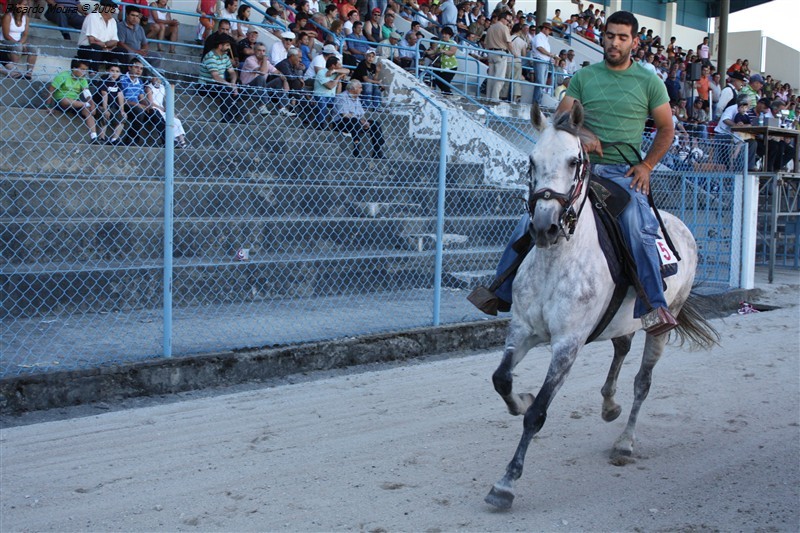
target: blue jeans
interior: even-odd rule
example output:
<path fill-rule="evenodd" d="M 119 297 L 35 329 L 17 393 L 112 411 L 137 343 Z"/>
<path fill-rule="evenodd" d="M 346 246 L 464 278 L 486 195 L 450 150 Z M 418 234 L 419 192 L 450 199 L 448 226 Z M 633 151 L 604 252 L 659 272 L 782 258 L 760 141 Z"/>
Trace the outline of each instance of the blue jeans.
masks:
<path fill-rule="evenodd" d="M 372 108 L 376 108 L 380 107 L 382 99 L 382 94 L 379 85 L 372 83 L 365 83 L 362 84 L 363 90 L 361 97 L 364 107 Z"/>
<path fill-rule="evenodd" d="M 547 84 L 547 77 L 549 66 L 549 62 L 537 61 L 534 63 L 535 79 L 536 84 Z M 533 98 L 534 102 L 541 103 L 542 96 L 546 88 L 535 85 Z"/>
<path fill-rule="evenodd" d="M 636 263 L 638 277 L 653 308 L 667 307 L 663 292 L 660 268 L 660 260 L 655 241 L 658 236 L 659 224 L 650 207 L 646 195 L 629 188 L 632 179 L 624 177 L 629 165 L 599 165 L 592 166 L 592 171 L 599 176 L 610 179 L 625 188 L 631 195 L 631 201 L 620 216 L 620 222 L 626 242 Z M 529 216 L 525 214 L 514 229 L 511 241 L 504 251 L 497 269 L 498 276 L 506 270 L 518 255 L 511 246 L 529 230 Z M 513 275 L 495 291 L 496 296 L 511 303 Z M 639 318 L 649 310 L 638 297 L 634 309 L 634 318 Z M 587 212 L 582 216 L 592 216 Z"/>
<path fill-rule="evenodd" d="M 333 103 L 335 97 L 314 95 L 316 106 L 315 127 L 322 128 L 327 126 L 329 108 Z"/>

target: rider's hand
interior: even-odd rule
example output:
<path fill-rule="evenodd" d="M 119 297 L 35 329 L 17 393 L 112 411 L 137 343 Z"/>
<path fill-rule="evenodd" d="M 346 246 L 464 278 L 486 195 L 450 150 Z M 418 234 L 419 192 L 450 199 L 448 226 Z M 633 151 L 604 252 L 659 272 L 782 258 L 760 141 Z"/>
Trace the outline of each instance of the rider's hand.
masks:
<path fill-rule="evenodd" d="M 599 139 L 593 139 L 584 144 L 584 150 L 589 154 L 596 153 L 602 157 L 603 156 L 602 145 Z"/>
<path fill-rule="evenodd" d="M 631 167 L 625 175 L 627 177 L 632 177 L 630 188 L 647 195 L 650 191 L 650 169 L 645 164 L 641 163 Z"/>

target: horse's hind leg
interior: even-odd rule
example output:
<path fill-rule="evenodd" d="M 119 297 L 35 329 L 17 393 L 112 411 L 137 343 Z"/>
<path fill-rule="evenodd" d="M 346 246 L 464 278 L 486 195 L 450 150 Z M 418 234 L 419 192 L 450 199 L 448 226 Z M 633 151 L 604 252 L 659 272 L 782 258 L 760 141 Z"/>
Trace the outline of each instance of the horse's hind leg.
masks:
<path fill-rule="evenodd" d="M 635 428 L 640 408 L 649 393 L 653 369 L 662 354 L 669 336 L 663 335 L 656 336 L 647 334 L 642 362 L 634 383 L 634 398 L 626 428 L 614 444 L 612 455 L 617 456 L 628 456 L 632 455 L 635 438 Z"/>
<path fill-rule="evenodd" d="M 491 378 L 495 389 L 505 402 L 511 415 L 520 415 L 525 413 L 534 400 L 534 396 L 529 393 L 517 394 L 513 392 L 513 370 L 533 346 L 537 343 L 537 339 L 522 327 L 512 322 L 507 336 L 506 343 L 501 362 Z"/>
<path fill-rule="evenodd" d="M 626 356 L 630 350 L 632 340 L 634 333 L 612 339 L 614 350 L 614 356 L 608 374 L 606 381 L 601 390 L 603 398 L 602 417 L 607 423 L 614 420 L 621 414 L 621 407 L 615 402 L 615 398 L 617 382 L 620 370 Z"/>

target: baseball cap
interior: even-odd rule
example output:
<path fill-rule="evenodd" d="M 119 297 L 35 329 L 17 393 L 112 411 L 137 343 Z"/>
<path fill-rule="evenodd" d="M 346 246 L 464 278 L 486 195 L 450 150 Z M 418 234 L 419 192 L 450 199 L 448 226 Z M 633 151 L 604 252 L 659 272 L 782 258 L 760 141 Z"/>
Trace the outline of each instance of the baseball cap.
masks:
<path fill-rule="evenodd" d="M 337 50 L 335 46 L 331 44 L 326 44 L 322 49 L 322 53 L 325 54 L 337 54 Z"/>
<path fill-rule="evenodd" d="M 389 38 L 398 40 L 402 39 L 402 36 L 397 32 L 391 32 L 389 36 Z"/>
<path fill-rule="evenodd" d="M 368 48 L 365 53 L 365 55 L 368 54 L 376 54 L 376 49 L 372 48 Z"/>
<path fill-rule="evenodd" d="M 749 80 L 751 83 L 756 82 L 765 83 L 765 81 L 763 77 L 759 74 L 754 74 L 750 76 Z"/>
<path fill-rule="evenodd" d="M 381 9 L 379 8 L 374 8 L 372 11 L 373 14 L 381 14 Z"/>
<path fill-rule="evenodd" d="M 281 38 L 284 39 L 289 39 L 293 40 L 297 37 L 296 36 L 293 32 L 287 32 L 289 31 L 285 32 L 282 32 L 281 34 Z"/>

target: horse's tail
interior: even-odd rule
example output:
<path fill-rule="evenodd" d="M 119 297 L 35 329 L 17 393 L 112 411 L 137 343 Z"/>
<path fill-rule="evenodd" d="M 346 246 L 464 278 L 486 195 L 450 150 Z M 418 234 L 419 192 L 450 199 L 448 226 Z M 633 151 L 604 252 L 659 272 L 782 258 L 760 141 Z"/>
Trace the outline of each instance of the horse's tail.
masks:
<path fill-rule="evenodd" d="M 719 334 L 706 317 L 712 314 L 714 309 L 710 299 L 692 291 L 677 316 L 678 327 L 674 331 L 681 346 L 688 342 L 692 349 L 710 349 L 719 343 L 720 338 Z"/>

